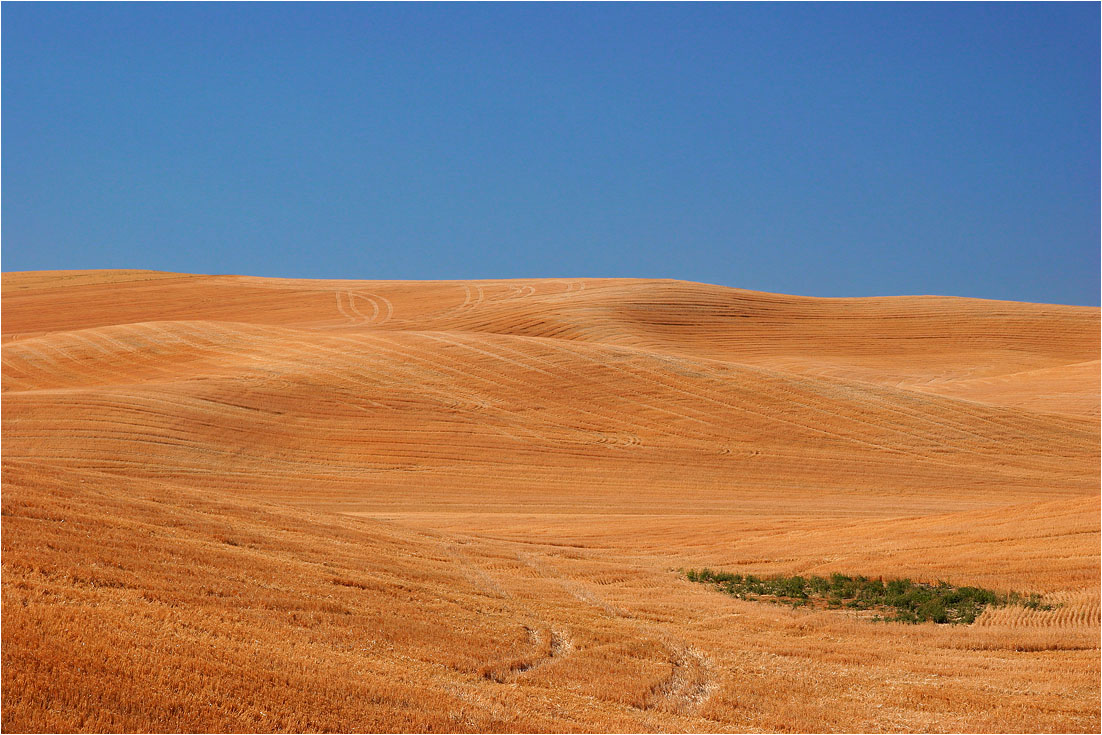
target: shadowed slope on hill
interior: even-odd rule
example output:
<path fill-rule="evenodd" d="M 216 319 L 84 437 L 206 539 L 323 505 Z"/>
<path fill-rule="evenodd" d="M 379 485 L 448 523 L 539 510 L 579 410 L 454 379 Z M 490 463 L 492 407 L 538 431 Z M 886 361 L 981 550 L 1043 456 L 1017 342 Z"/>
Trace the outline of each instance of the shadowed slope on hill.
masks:
<path fill-rule="evenodd" d="M 202 320 L 304 327 L 325 330 L 455 331 L 538 337 L 635 347 L 652 351 L 776 367 L 787 370 L 894 384 L 926 384 L 1009 374 L 1095 360 L 1099 350 L 1098 309 L 939 297 L 903 297 L 860 299 L 820 299 L 761 293 L 695 283 L 622 279 L 565 279 L 447 282 L 314 281 L 127 271 L 93 274 L 78 272 L 4 274 L 6 336 L 150 321 Z"/>

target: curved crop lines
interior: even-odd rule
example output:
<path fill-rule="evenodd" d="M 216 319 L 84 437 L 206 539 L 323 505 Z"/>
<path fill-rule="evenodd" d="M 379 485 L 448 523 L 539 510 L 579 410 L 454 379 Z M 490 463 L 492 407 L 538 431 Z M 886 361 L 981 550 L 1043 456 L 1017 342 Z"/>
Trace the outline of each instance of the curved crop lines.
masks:
<path fill-rule="evenodd" d="M 475 284 L 476 285 L 464 286 L 465 294 L 465 298 L 462 304 L 458 307 L 457 311 L 462 312 L 466 312 L 476 310 L 483 303 L 485 296 L 483 286 Z"/>
<path fill-rule="evenodd" d="M 509 293 L 486 299 L 486 303 L 499 303 L 506 302 L 518 299 L 522 299 L 536 294 L 536 288 L 531 285 L 517 285 L 506 283 L 504 285 L 508 290 Z"/>
<path fill-rule="evenodd" d="M 593 434 L 596 443 L 619 448 L 637 447 L 643 444 L 641 437 L 636 434 L 596 432 Z"/>
<path fill-rule="evenodd" d="M 475 299 L 469 301 L 466 307 L 470 310 L 474 310 L 481 306 L 485 298 L 483 288 L 481 285 L 474 285 L 473 288 L 477 295 Z"/>
<path fill-rule="evenodd" d="M 516 552 L 517 559 L 536 571 L 543 577 L 552 580 L 577 600 L 601 611 L 612 618 L 629 626 L 631 633 L 625 640 L 652 640 L 660 643 L 665 654 L 668 673 L 644 692 L 637 707 L 644 710 L 660 710 L 682 715 L 694 715 L 718 689 L 714 667 L 709 657 L 700 649 L 673 635 L 663 626 L 646 620 L 617 605 L 609 603 L 588 586 L 566 576 L 545 558 L 539 559 L 530 552 Z"/>
<path fill-rule="evenodd" d="M 647 694 L 643 709 L 660 709 L 684 715 L 694 715 L 708 700 L 718 687 L 710 658 L 702 651 L 681 641 L 666 641 L 669 657 L 668 661 L 670 671 L 666 678 L 655 684 Z"/>
<path fill-rule="evenodd" d="M 431 319 L 444 319 L 468 314 L 473 311 L 477 310 L 479 306 L 483 303 L 485 296 L 481 285 L 463 284 L 462 287 L 464 295 L 463 299 L 459 304 L 435 313 Z"/>
<path fill-rule="evenodd" d="M 574 651 L 574 643 L 565 625 L 547 619 L 531 606 L 506 590 L 483 568 L 472 560 L 458 544 L 450 543 L 443 546 L 445 553 L 459 564 L 464 573 L 485 594 L 499 599 L 512 613 L 512 618 L 524 628 L 530 643 L 536 649 L 519 656 L 511 656 L 503 660 L 491 661 L 482 667 L 482 677 L 501 683 L 508 683 L 553 661 L 562 661 Z"/>
<path fill-rule="evenodd" d="M 547 563 L 538 559 L 529 552 L 517 552 L 515 558 L 536 571 L 542 576 L 550 579 L 576 599 L 601 610 L 611 617 L 626 619 L 632 617 L 630 612 L 620 607 L 608 603 L 587 587 L 576 581 L 565 577 Z"/>
<path fill-rule="evenodd" d="M 567 287 L 564 293 L 572 293 L 584 291 L 586 287 L 585 281 L 579 280 L 573 280 L 571 281 L 567 281 Z"/>
<path fill-rule="evenodd" d="M 370 322 L 376 326 L 381 326 L 389 322 L 393 316 L 394 310 L 393 303 L 387 298 L 377 294 L 367 294 L 358 292 L 354 295 L 366 299 L 372 304 L 373 312 Z M 386 310 L 380 319 L 381 308 Z"/>
<path fill-rule="evenodd" d="M 349 323 L 354 324 L 359 323 L 357 317 L 349 313 L 342 302 L 342 296 L 347 296 L 347 292 L 343 291 L 335 291 L 334 293 L 336 308 L 339 314 L 349 321 Z"/>
<path fill-rule="evenodd" d="M 370 325 L 379 326 L 387 323 L 392 318 L 394 310 L 393 303 L 385 297 L 353 290 L 339 290 L 334 292 L 338 312 L 349 320 L 349 325 L 364 326 Z M 363 313 L 357 305 L 357 300 L 365 301 L 370 305 L 372 312 L 369 316 Z M 382 308 L 385 308 L 385 314 L 382 314 Z M 342 303 L 342 294 L 344 298 Z"/>
<path fill-rule="evenodd" d="M 457 312 L 466 310 L 472 303 L 472 293 L 473 295 L 472 287 L 468 285 L 463 285 L 464 295 L 464 300 L 459 306 L 452 309 L 451 311 Z"/>
<path fill-rule="evenodd" d="M 362 324 L 370 324 L 376 321 L 379 315 L 379 306 L 374 300 L 364 297 L 357 293 L 347 290 L 346 294 L 349 310 L 353 312 L 356 316 L 360 318 Z M 357 308 L 356 303 L 357 298 L 365 299 L 369 302 L 373 310 L 372 316 L 367 317 Z"/>

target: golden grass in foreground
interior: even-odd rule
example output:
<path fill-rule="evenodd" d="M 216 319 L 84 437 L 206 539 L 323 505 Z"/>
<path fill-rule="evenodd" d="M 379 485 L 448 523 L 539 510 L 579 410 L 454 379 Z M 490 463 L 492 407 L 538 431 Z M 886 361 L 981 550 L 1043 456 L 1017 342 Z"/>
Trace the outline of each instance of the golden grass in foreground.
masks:
<path fill-rule="evenodd" d="M 1099 727 L 1099 464 L 1098 309 L 931 298 L 820 300 L 661 281 L 321 282 L 126 272 L 4 274 L 3 717 L 4 730 L 659 730 L 1098 731 Z M 1062 605 L 1053 611 L 990 609 L 972 627 L 872 624 L 838 612 L 787 609 L 737 600 L 683 580 L 676 569 L 706 566 L 759 574 L 838 572 L 918 578 L 1043 594 Z"/>

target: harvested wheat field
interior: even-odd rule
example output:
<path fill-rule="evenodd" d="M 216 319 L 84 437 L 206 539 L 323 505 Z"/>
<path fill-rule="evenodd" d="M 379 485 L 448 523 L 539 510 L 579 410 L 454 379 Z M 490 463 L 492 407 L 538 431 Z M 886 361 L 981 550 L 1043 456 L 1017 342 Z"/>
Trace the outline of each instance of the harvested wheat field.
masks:
<path fill-rule="evenodd" d="M 813 299 L 673 281 L 599 279 L 444 282 L 316 281 L 124 271 L 6 273 L 3 277 L 3 730 L 11 731 L 1100 731 L 1099 309 L 937 297 Z M 885 623 L 850 610 L 739 599 L 686 577 L 700 567 L 752 575 L 863 575 L 1041 594 L 1045 607 L 989 607 L 970 625 Z"/>

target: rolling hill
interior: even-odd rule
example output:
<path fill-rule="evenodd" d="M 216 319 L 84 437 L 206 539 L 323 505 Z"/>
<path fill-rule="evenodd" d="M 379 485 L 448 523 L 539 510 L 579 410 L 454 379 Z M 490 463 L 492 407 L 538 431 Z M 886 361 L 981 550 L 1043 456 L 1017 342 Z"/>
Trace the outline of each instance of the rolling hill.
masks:
<path fill-rule="evenodd" d="M 66 271 L 3 274 L 3 726 L 5 730 L 480 730 L 529 731 L 964 730 L 1097 731 L 1100 725 L 1099 309 L 940 297 L 815 299 L 675 281 L 576 279 L 445 282 L 319 281 L 121 271 Z M 896 576 L 1042 594 L 1053 609 L 991 608 L 972 626 L 878 624 L 844 611 L 795 609 L 732 598 L 687 581 L 678 570 L 706 566 L 740 572 Z"/>

